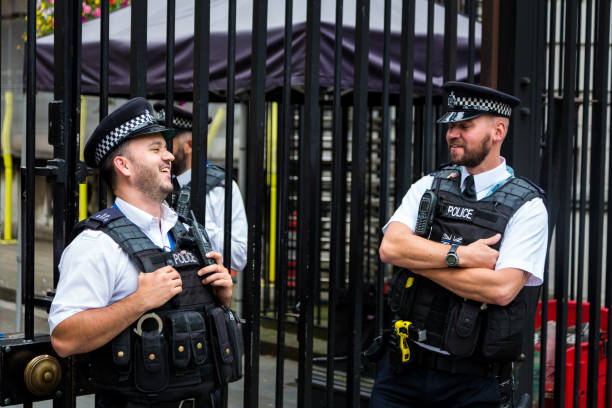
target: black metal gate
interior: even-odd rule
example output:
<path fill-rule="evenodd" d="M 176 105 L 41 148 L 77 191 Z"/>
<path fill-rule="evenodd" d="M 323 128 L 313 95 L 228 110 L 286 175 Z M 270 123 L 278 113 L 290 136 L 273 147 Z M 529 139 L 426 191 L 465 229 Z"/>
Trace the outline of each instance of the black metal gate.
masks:
<path fill-rule="evenodd" d="M 223 92 L 210 93 L 211 0 L 194 1 L 193 103 L 194 121 L 193 186 L 201 186 L 207 170 L 198 164 L 207 159 L 206 125 L 210 97 L 227 103 L 225 167 L 232 170 L 234 159 L 234 104 L 248 103 L 248 127 L 245 201 L 249 223 L 248 264 L 239 281 L 244 293 L 245 345 L 244 407 L 259 406 L 260 327 L 272 327 L 276 334 L 276 406 L 282 406 L 285 387 L 284 361 L 292 326 L 297 334 L 298 407 L 366 405 L 375 368 L 362 362 L 361 351 L 370 337 L 381 332 L 385 323 L 385 282 L 391 270 L 377 259 L 381 228 L 413 182 L 447 160 L 442 128 L 433 122 L 443 109 L 439 87 L 446 80 L 458 79 L 483 82 L 521 97 L 502 153 L 519 173 L 537 181 L 548 191 L 552 244 L 543 287 L 531 296 L 541 296 L 537 329 L 525 334 L 529 345 L 520 369 L 518 395 L 530 393 L 536 406 L 611 406 L 612 343 L 608 341 L 612 292 L 607 255 L 612 248 L 607 212 L 611 177 L 609 149 L 610 0 L 573 0 L 494 2 L 444 0 L 354 0 L 354 30 L 343 30 L 345 3 L 335 0 L 334 45 L 330 79 L 322 78 L 322 1 L 306 2 L 304 80 L 298 87 L 293 76 L 294 1 L 253 1 L 249 92 L 235 89 L 237 0 L 227 0 L 227 79 Z M 44 175 L 53 186 L 53 231 L 54 285 L 58 280 L 57 266 L 68 235 L 77 221 L 78 184 L 90 173 L 78 159 L 82 48 L 82 7 L 79 1 L 55 0 L 54 100 L 49 106 L 49 140 L 56 158 L 37 168 L 35 161 L 36 76 L 36 0 L 29 0 L 25 71 L 27 102 L 26 154 L 21 159 L 21 197 L 23 301 L 25 305 L 25 331 L 21 337 L 0 339 L 0 406 L 54 398 L 54 406 L 74 406 L 76 395 L 89 391 L 79 388 L 77 358 L 61 360 L 62 382 L 58 387 L 40 392 L 22 383 L 20 373 L 37 355 L 54 355 L 47 336 L 35 336 L 33 324 L 34 307 L 48 307 L 52 296 L 34 296 L 34 175 Z M 147 89 L 147 0 L 131 0 L 130 96 L 152 96 Z M 282 30 L 282 86 L 267 88 L 268 9 L 282 3 L 286 20 Z M 100 118 L 107 116 L 109 95 L 109 2 L 101 1 L 99 86 Z M 162 96 L 170 108 L 175 101 L 175 0 L 167 0 L 165 89 Z M 231 189 L 226 189 L 225 254 L 229 254 Z M 354 51 L 350 78 L 343 63 L 344 41 L 352 41 Z M 372 7 L 384 11 L 380 32 L 372 31 Z M 274 138 L 267 121 L 279 109 L 278 138 Z M 401 13 L 401 28 L 393 42 L 392 11 Z M 421 9 L 428 29 L 418 36 L 415 17 Z M 433 25 L 436 11 L 445 13 L 443 35 Z M 372 87 L 373 66 L 380 67 L 380 83 Z M 204 190 L 195 188 L 193 202 L 205 202 Z M 551 336 L 557 339 L 553 358 L 548 357 Z M 98 209 L 107 208 L 106 194 L 99 194 Z M 423 67 L 424 78 L 414 78 L 417 63 Z M 323 349 L 315 350 L 314 339 L 324 337 Z M 266 178 L 275 172 L 275 193 Z M 576 331 L 574 343 L 570 344 L 568 331 Z M 197 218 L 204 219 L 203 207 L 196 209 Z M 440 69 L 434 66 L 435 59 L 444 61 Z M 466 69 L 457 71 L 459 57 Z"/>

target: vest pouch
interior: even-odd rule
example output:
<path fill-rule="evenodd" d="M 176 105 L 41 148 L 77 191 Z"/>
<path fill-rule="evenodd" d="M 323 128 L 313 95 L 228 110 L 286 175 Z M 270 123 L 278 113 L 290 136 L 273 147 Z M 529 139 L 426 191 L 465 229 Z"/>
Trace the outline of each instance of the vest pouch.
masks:
<path fill-rule="evenodd" d="M 188 367 L 191 360 L 191 354 L 192 348 L 188 322 L 183 313 L 173 313 L 168 316 L 171 329 L 171 336 L 170 334 L 172 364 L 175 370 L 175 375 L 182 375 Z"/>
<path fill-rule="evenodd" d="M 147 393 L 159 393 L 167 388 L 169 380 L 168 355 L 167 344 L 163 335 L 157 330 L 142 331 L 140 336 L 135 340 L 134 369 L 134 382 L 135 386 L 139 391 Z"/>
<path fill-rule="evenodd" d="M 462 302 L 452 307 L 449 317 L 447 329 L 444 339 L 444 347 L 452 355 L 459 357 L 467 357 L 473 355 L 478 341 L 481 322 L 480 311 L 480 306 L 472 302 Z"/>
<path fill-rule="evenodd" d="M 132 358 L 131 353 L 132 348 L 131 345 L 131 329 L 127 328 L 112 340 L 111 345 L 111 352 L 114 365 L 119 375 L 117 380 L 121 382 L 129 380 L 129 375 L 131 368 L 131 362 Z"/>
<path fill-rule="evenodd" d="M 242 328 L 238 317 L 231 309 L 227 308 L 225 311 L 225 321 L 227 326 L 233 354 L 234 355 L 232 367 L 232 373 L 229 382 L 233 382 L 242 378 L 243 374 L 242 361 L 242 357 L 244 354 L 244 350 Z"/>
<path fill-rule="evenodd" d="M 211 345 L 215 368 L 216 380 L 219 385 L 224 385 L 230 382 L 232 375 L 232 366 L 234 358 L 231 345 L 229 334 L 225 320 L 225 312 L 221 307 L 216 307 L 209 310 L 208 314 L 211 337 Z"/>
<path fill-rule="evenodd" d="M 489 305 L 486 311 L 486 327 L 484 333 L 482 347 L 482 354 L 485 358 L 496 361 L 516 361 L 519 357 L 521 352 L 523 337 L 522 333 L 525 326 L 525 322 L 528 317 L 527 308 L 523 296 L 519 295 L 507 306 Z"/>

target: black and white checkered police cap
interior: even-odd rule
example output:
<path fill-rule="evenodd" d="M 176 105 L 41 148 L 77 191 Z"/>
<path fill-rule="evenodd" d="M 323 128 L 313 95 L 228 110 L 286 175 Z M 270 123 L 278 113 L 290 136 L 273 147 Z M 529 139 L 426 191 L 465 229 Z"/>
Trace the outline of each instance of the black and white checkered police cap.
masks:
<path fill-rule="evenodd" d="M 130 100 L 116 109 L 101 121 L 85 145 L 84 152 L 85 161 L 87 165 L 94 168 L 99 167 L 112 151 L 124 141 L 136 137 L 156 133 L 161 133 L 163 137 L 167 139 L 173 137 L 176 131 L 161 125 L 155 120 L 154 113 L 150 103 L 145 98 L 137 97 Z"/>
<path fill-rule="evenodd" d="M 451 123 L 469 120 L 484 114 L 490 114 L 510 118 L 512 113 L 512 109 L 520 103 L 519 99 L 513 96 L 488 87 L 461 82 L 451 81 L 444 84 L 443 87 L 448 96 L 447 103 L 447 112 L 436 122 L 441 123 Z"/>
<path fill-rule="evenodd" d="M 172 111 L 173 115 L 172 120 L 172 127 L 179 132 L 184 131 L 191 131 L 193 126 L 193 115 L 190 111 L 180 108 L 176 106 L 172 106 Z M 166 107 L 164 103 L 160 102 L 157 102 L 153 105 L 156 112 L 156 118 L 159 124 L 166 124 Z M 208 124 L 213 120 L 209 116 L 208 120 Z"/>

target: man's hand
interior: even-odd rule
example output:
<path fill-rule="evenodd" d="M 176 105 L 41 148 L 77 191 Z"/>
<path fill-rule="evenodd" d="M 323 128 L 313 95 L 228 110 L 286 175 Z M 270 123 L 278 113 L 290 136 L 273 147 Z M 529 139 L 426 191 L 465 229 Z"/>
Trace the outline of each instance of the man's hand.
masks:
<path fill-rule="evenodd" d="M 457 250 L 457 252 L 459 259 L 459 267 L 484 268 L 494 270 L 500 252 L 490 247 L 496 244 L 501 238 L 501 234 L 497 233 L 491 237 L 477 240 L 468 245 L 460 245 Z"/>
<path fill-rule="evenodd" d="M 231 303 L 232 290 L 233 284 L 229 271 L 223 266 L 221 254 L 213 251 L 206 254 L 206 257 L 214 259 L 215 264 L 206 266 L 198 271 L 198 276 L 205 276 L 201 283 L 205 285 L 209 284 L 213 287 L 213 292 L 221 304 L 229 307 Z"/>
<path fill-rule="evenodd" d="M 135 294 L 143 303 L 143 309 L 146 311 L 161 306 L 182 291 L 182 281 L 179 273 L 172 266 L 164 266 L 150 273 L 145 273 L 141 272 L 138 277 L 138 288 Z"/>

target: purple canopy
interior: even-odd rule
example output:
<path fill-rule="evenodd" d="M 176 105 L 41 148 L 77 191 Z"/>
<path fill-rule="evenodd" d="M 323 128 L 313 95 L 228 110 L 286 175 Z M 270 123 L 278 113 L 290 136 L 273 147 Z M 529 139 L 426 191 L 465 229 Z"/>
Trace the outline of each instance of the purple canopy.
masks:
<path fill-rule="evenodd" d="M 110 14 L 109 85 L 111 95 L 124 96 L 129 95 L 130 27 L 130 6 Z M 166 34 L 166 1 L 149 2 L 147 40 L 148 48 L 147 93 L 151 95 L 165 94 Z M 175 63 L 175 94 L 187 94 L 193 91 L 193 2 L 179 0 L 176 4 Z M 211 0 L 210 92 L 222 92 L 227 87 L 227 29 L 228 9 L 227 0 Z M 283 86 L 283 74 L 284 0 L 269 0 L 266 74 L 266 89 Z M 252 0 L 237 0 L 236 66 L 235 85 L 237 92 L 248 90 L 250 83 Z M 82 29 L 82 94 L 99 94 L 100 19 L 84 22 Z M 374 0 L 371 5 L 370 24 L 368 89 L 373 92 L 382 91 L 382 77 L 384 8 L 382 0 Z M 321 9 L 320 82 L 322 87 L 333 87 L 335 29 L 335 2 L 323 1 Z M 293 15 L 292 85 L 299 88 L 305 81 L 306 31 L 306 2 L 296 2 Z M 416 0 L 415 30 L 414 80 L 415 92 L 423 94 L 426 73 L 427 0 Z M 353 87 L 355 23 L 355 2 L 344 2 L 343 14 L 342 88 L 349 89 Z M 400 0 L 392 1 L 390 64 L 390 92 L 399 93 L 402 9 Z M 53 34 L 37 40 L 37 88 L 42 91 L 53 91 Z M 444 19 L 444 7 L 436 3 L 434 23 L 433 87 L 442 86 Z M 459 14 L 457 25 L 457 79 L 467 79 L 468 47 L 468 17 Z M 477 21 L 475 32 L 475 75 L 480 72 L 481 25 Z"/>

